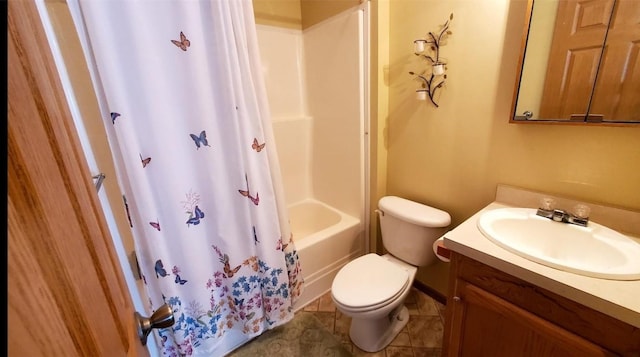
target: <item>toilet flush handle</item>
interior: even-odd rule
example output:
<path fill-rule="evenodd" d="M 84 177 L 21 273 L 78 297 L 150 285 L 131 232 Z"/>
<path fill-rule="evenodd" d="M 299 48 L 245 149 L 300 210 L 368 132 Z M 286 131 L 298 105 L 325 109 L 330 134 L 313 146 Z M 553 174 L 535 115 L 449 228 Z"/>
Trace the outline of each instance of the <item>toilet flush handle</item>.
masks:
<path fill-rule="evenodd" d="M 384 216 L 384 211 L 376 209 L 373 211 L 379 214 L 379 215 Z"/>

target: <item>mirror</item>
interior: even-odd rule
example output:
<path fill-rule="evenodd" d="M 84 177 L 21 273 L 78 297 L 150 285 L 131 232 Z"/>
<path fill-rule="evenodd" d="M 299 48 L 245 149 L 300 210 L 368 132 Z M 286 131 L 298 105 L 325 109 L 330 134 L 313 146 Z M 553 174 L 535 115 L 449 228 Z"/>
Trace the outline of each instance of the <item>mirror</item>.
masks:
<path fill-rule="evenodd" d="M 528 0 L 522 51 L 510 122 L 593 123 L 616 125 L 631 125 L 640 123 L 640 0 Z"/>

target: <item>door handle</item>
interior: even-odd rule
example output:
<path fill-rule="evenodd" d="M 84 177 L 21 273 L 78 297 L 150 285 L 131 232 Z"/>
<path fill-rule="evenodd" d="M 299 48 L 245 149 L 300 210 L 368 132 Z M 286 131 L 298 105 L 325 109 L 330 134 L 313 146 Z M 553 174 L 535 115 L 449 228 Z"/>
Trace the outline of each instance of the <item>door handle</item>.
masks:
<path fill-rule="evenodd" d="M 147 338 L 152 329 L 157 328 L 164 328 L 172 326 L 175 322 L 172 309 L 169 305 L 164 304 L 159 308 L 148 318 L 143 316 L 139 313 L 135 311 L 134 315 L 137 325 L 137 331 L 142 345 L 146 345 Z"/>

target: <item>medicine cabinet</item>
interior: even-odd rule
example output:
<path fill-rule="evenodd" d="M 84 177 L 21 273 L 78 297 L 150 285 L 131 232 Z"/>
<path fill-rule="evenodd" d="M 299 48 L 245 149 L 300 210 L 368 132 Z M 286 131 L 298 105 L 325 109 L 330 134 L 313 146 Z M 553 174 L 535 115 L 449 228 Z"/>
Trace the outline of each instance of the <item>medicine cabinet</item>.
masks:
<path fill-rule="evenodd" d="M 640 124 L 640 0 L 528 0 L 518 74 L 515 88 L 510 123 L 560 123 L 614 125 L 627 125 L 632 126 Z"/>

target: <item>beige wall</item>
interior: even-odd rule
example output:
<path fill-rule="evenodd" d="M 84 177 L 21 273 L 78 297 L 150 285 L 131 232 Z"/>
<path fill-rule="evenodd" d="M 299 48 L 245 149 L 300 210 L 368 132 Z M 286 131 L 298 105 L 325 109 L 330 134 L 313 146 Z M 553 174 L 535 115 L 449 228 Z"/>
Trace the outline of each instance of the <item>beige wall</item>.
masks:
<path fill-rule="evenodd" d="M 300 29 L 302 28 L 300 0 L 252 0 L 256 24 L 281 27 L 286 28 Z"/>
<path fill-rule="evenodd" d="M 370 219 L 369 236 L 370 251 L 379 253 L 383 253 L 380 231 L 376 212 L 378 200 L 386 194 L 387 180 L 387 149 L 385 143 L 387 116 L 389 108 L 389 1 L 372 0 L 370 8 L 370 51 L 371 55 L 370 62 L 370 124 L 369 147 L 370 156 L 369 161 L 369 183 Z"/>
<path fill-rule="evenodd" d="M 481 1 L 391 0 L 389 11 L 389 111 L 383 131 L 384 147 L 378 150 L 387 150 L 387 194 L 401 196 L 444 209 L 452 215 L 454 227 L 493 200 L 497 184 L 502 183 L 640 211 L 640 127 L 607 127 L 535 124 L 509 124 L 509 119 L 522 30 L 525 1 Z M 430 102 L 416 102 L 414 92 L 417 86 L 407 72 L 418 67 L 411 43 L 429 30 L 437 30 L 452 11 L 454 15 L 449 41 L 442 49 L 442 55 L 449 61 L 447 82 L 436 109 Z M 447 265 L 439 262 L 435 266 L 419 269 L 418 280 L 442 293 L 446 293 Z"/>
<path fill-rule="evenodd" d="M 257 24 L 287 28 L 304 29 L 308 28 L 343 11 L 360 4 L 362 0 L 333 0 L 329 1 L 325 0 L 253 0 L 254 12 Z"/>
<path fill-rule="evenodd" d="M 363 2 L 364 1 L 358 0 L 300 0 L 301 8 L 302 28 L 305 29 L 324 20 L 336 15 Z"/>

